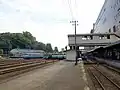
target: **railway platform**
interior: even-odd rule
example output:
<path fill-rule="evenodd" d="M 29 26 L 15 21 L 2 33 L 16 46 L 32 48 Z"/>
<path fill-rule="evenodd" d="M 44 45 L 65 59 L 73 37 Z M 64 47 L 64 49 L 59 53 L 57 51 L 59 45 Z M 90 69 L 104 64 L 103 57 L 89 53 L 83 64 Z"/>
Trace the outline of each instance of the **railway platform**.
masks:
<path fill-rule="evenodd" d="M 26 73 L 22 74 L 18 77 L 12 79 L 4 83 L 1 83 L 0 86 L 0 90 L 90 90 L 89 87 L 87 80 L 86 74 L 84 68 L 83 63 L 79 63 L 76 67 L 73 62 L 61 61 L 59 62 L 58 62 L 52 65 L 46 66 L 42 68 L 37 69 Z"/>

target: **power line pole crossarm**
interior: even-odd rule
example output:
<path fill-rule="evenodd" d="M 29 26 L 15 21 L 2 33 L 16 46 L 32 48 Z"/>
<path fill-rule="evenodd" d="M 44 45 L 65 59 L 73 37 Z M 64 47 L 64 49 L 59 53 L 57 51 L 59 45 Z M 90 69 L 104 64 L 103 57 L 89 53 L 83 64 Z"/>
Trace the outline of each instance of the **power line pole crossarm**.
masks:
<path fill-rule="evenodd" d="M 76 29 L 78 28 L 76 28 L 78 24 L 77 25 L 78 21 L 74 20 L 76 21 L 71 21 L 69 22 L 74 24 L 71 24 L 75 26 L 75 62 L 76 60 L 75 65 L 79 64 L 78 63 L 77 58 L 77 50 L 76 37 Z"/>

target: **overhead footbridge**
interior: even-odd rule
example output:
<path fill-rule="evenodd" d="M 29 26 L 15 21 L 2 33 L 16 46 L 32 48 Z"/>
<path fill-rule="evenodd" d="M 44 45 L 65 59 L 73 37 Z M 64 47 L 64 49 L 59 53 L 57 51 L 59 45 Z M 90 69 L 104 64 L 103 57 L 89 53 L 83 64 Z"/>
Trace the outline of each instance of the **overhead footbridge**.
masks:
<path fill-rule="evenodd" d="M 77 55 L 81 56 L 80 55 L 81 52 L 80 47 L 84 47 L 83 53 L 88 52 L 86 51 L 91 50 L 97 47 L 106 46 L 111 44 L 119 40 L 120 40 L 120 36 L 119 38 L 116 34 L 112 33 L 92 33 L 90 34 L 77 34 L 76 36 L 77 54 Z M 68 50 L 66 54 L 67 54 L 67 59 L 70 60 L 75 60 L 76 55 L 75 48 L 75 35 L 73 34 L 69 34 L 68 37 L 68 45 L 70 49 Z"/>

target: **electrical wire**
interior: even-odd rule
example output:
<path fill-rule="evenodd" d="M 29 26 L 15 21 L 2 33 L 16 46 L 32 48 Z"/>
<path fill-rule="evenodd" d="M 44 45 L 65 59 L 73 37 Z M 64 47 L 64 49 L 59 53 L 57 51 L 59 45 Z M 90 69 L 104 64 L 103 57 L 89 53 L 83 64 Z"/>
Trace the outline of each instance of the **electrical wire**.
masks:
<path fill-rule="evenodd" d="M 72 9 L 71 0 L 67 0 L 69 9 L 72 19 L 73 20 L 75 20 Z"/>
<path fill-rule="evenodd" d="M 77 17 L 78 13 L 77 14 L 78 10 L 77 0 L 73 0 L 75 1 L 75 9 L 76 7 L 75 11 L 76 9 L 75 14 L 76 12 L 75 16 L 76 14 L 76 20 L 78 16 Z"/>

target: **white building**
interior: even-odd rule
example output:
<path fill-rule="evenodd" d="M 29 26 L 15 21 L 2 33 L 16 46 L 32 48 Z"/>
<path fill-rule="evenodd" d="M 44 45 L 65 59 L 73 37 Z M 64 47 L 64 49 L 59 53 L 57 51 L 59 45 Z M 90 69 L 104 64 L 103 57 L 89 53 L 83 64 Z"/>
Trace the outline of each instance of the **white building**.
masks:
<path fill-rule="evenodd" d="M 97 19 L 94 25 L 94 31 L 93 29 L 94 33 L 112 33 L 110 32 L 116 33 L 120 32 L 120 0 L 105 0 L 105 2 L 103 6 Z"/>
<path fill-rule="evenodd" d="M 120 0 L 105 0 L 105 2 L 96 21 L 93 25 L 93 29 L 92 29 L 90 34 L 78 34 L 76 35 L 76 39 L 77 49 L 79 53 L 79 47 L 84 47 L 84 52 L 101 46 L 105 46 L 115 42 L 119 40 L 120 40 Z M 68 35 L 68 44 L 70 48 L 70 49 L 67 53 L 67 59 L 70 60 L 75 60 L 76 53 L 75 50 L 75 35 Z"/>

